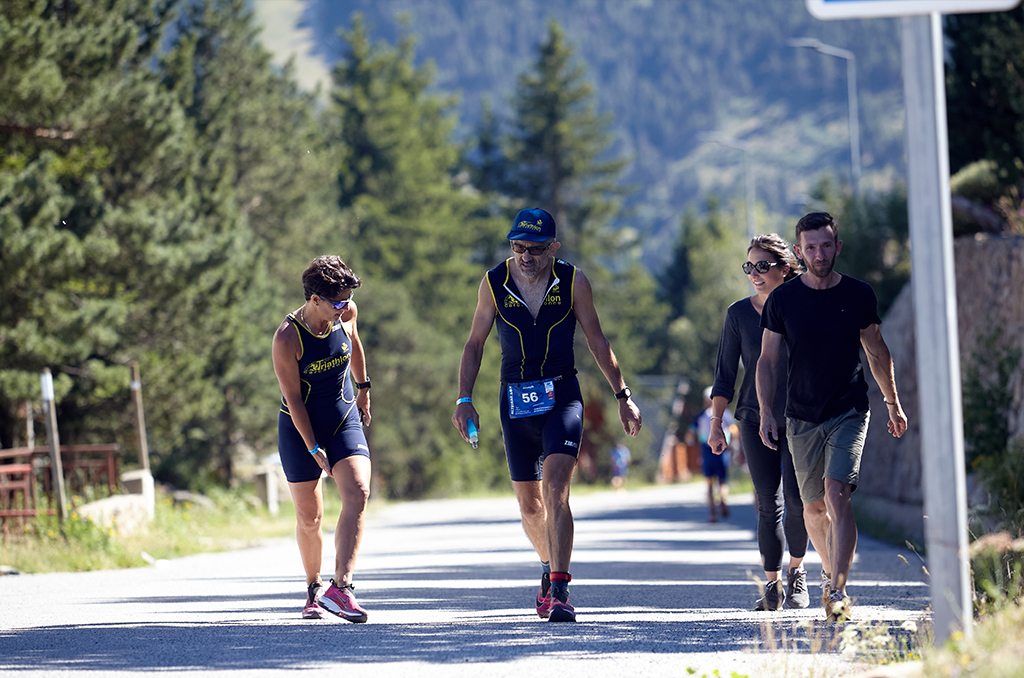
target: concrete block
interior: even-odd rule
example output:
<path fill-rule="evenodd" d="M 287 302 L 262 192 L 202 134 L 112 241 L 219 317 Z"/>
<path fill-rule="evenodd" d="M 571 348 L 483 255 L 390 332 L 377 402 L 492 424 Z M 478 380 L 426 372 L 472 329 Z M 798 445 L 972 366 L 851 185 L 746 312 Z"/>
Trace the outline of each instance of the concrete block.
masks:
<path fill-rule="evenodd" d="M 257 495 L 273 516 L 279 515 L 279 499 L 278 476 L 277 467 L 270 465 L 258 467 L 255 478 L 255 483 Z"/>
<path fill-rule="evenodd" d="M 155 494 L 154 479 L 150 472 L 142 469 L 121 473 L 120 480 L 122 485 L 128 494 L 141 495 L 144 499 L 148 518 L 151 522 L 155 516 Z"/>
<path fill-rule="evenodd" d="M 80 506 L 74 510 L 81 518 L 90 520 L 97 525 L 107 528 L 113 528 L 119 536 L 128 536 L 140 533 L 147 528 L 149 520 L 144 496 L 140 494 L 116 495 Z"/>

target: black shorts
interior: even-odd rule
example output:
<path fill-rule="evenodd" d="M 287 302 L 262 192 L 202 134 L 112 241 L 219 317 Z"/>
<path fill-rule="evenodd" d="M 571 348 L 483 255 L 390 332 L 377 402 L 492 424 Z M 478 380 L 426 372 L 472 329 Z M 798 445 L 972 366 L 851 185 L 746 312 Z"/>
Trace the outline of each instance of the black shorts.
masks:
<path fill-rule="evenodd" d="M 330 407 L 314 412 L 307 407 L 317 443 L 325 450 L 331 467 L 342 459 L 356 455 L 371 456 L 355 403 L 349 403 L 343 412 Z M 279 454 L 287 480 L 294 483 L 320 479 L 322 469 L 313 458 L 293 423 L 290 415 L 282 411 L 279 414 Z"/>
<path fill-rule="evenodd" d="M 500 400 L 501 425 L 511 479 L 515 481 L 537 481 L 542 479 L 542 467 L 544 459 L 550 454 L 566 454 L 577 458 L 583 430 L 583 403 L 578 379 L 573 375 L 560 378 L 555 381 L 555 407 L 549 412 L 531 417 L 511 419 L 509 415 L 508 391 L 506 383 L 502 384 Z"/>

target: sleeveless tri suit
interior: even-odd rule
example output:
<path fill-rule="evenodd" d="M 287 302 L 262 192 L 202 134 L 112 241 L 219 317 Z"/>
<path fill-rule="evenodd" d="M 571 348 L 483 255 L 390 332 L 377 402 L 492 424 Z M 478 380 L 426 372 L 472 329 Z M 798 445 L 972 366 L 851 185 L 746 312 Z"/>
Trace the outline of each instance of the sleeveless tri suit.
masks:
<path fill-rule="evenodd" d="M 298 364 L 300 375 L 302 399 L 313 428 L 316 441 L 325 451 L 331 467 L 341 459 L 354 455 L 369 456 L 369 450 L 355 403 L 354 389 L 349 377 L 352 349 L 352 343 L 339 320 L 334 322 L 323 336 L 316 336 L 290 313 L 288 319 L 298 334 L 301 348 Z M 279 416 L 279 448 L 282 465 L 289 482 L 301 482 L 318 479 L 322 470 L 309 452 L 305 443 L 293 423 L 287 402 L 282 398 Z"/>
<path fill-rule="evenodd" d="M 574 365 L 574 338 L 577 321 L 574 311 L 573 289 L 577 268 L 561 259 L 554 259 L 544 302 L 535 320 L 509 271 L 509 259 L 487 272 L 487 280 L 496 308 L 496 328 L 502 351 L 501 372 L 502 386 L 500 400 L 501 422 L 510 474 L 513 481 L 541 480 L 542 464 L 548 454 L 561 453 L 577 457 L 583 429 L 583 403 Z M 530 406 L 535 407 L 540 413 L 529 411 Z"/>

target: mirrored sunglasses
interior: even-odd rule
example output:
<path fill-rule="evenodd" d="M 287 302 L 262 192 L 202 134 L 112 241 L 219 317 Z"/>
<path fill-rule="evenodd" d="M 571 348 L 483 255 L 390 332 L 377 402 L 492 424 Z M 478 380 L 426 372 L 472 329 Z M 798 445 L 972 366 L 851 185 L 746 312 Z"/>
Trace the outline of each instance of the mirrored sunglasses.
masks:
<path fill-rule="evenodd" d="M 754 270 L 761 274 L 767 273 L 771 267 L 778 265 L 778 262 L 770 262 L 763 260 L 756 263 L 752 263 L 748 261 L 742 264 L 742 269 L 744 273 L 750 275 Z"/>

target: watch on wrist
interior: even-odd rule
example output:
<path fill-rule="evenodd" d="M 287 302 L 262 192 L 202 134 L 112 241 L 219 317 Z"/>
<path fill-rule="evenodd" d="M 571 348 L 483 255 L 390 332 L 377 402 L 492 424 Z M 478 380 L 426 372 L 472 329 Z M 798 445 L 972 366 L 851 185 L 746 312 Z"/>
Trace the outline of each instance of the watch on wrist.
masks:
<path fill-rule="evenodd" d="M 632 392 L 631 390 L 627 385 L 623 389 L 615 394 L 615 398 L 622 400 L 631 398 Z"/>
<path fill-rule="evenodd" d="M 367 378 L 367 381 L 361 383 L 356 381 L 355 383 L 356 388 L 361 390 L 363 389 L 367 389 L 371 388 L 371 382 L 369 378 Z"/>

